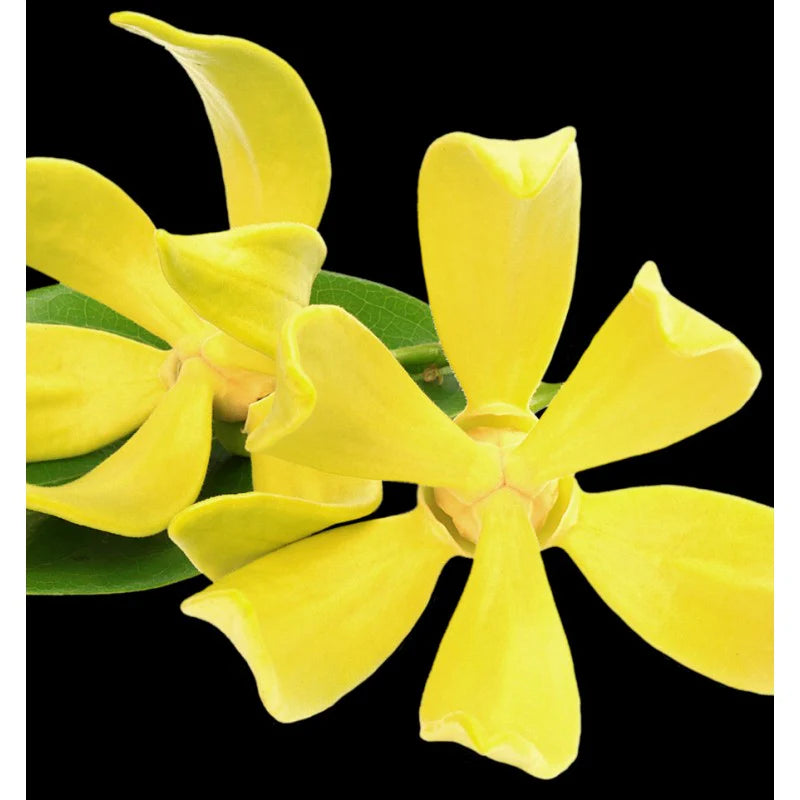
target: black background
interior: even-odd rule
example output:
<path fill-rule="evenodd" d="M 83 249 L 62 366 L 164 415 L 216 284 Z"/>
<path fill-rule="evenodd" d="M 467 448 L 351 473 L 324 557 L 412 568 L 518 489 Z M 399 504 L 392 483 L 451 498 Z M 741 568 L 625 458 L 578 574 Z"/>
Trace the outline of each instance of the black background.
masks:
<path fill-rule="evenodd" d="M 321 110 L 330 141 L 334 173 L 331 197 L 320 229 L 329 246 L 328 268 L 381 281 L 425 298 L 416 230 L 415 183 L 423 151 L 434 138 L 453 129 L 509 139 L 541 136 L 569 123 L 577 127 L 584 183 L 580 253 L 573 304 L 548 379 L 563 379 L 646 259 L 655 259 L 671 292 L 737 334 L 761 361 L 765 378 L 745 410 L 705 432 L 668 449 L 584 473 L 580 483 L 590 491 L 659 483 L 687 484 L 772 503 L 772 277 L 768 247 L 767 66 L 755 53 L 766 41 L 766 19 L 676 8 L 589 13 L 579 6 L 495 4 L 473 13 L 451 4 L 387 6 L 156 3 L 143 1 L 136 8 L 192 31 L 243 36 L 274 50 L 299 70 Z M 465 560 L 449 564 L 418 627 L 378 672 L 329 711 L 307 721 L 281 726 L 260 705 L 250 673 L 230 643 L 210 625 L 181 616 L 178 602 L 206 584 L 203 578 L 148 593 L 105 597 L 28 599 L 30 796 L 59 789 L 98 799 L 138 790 L 156 798 L 176 789 L 188 796 L 285 795 L 319 790 L 378 796 L 389 790 L 470 797 L 479 792 L 572 798 L 591 788 L 630 798 L 673 789 L 686 797 L 745 791 L 765 797 L 771 788 L 772 700 L 724 687 L 685 669 L 642 642 L 604 605 L 564 554 L 548 550 L 544 561 L 571 645 L 582 696 L 583 732 L 578 761 L 554 781 L 541 782 L 454 745 L 423 743 L 418 737 L 417 710 L 426 674 L 470 568 Z M 112 4 L 84 3 L 30 7 L 28 55 L 28 154 L 67 157 L 94 167 L 126 190 L 160 227 L 182 234 L 227 228 L 220 169 L 202 106 L 186 75 L 164 50 L 107 24 Z M 410 487 L 387 487 L 387 514 L 413 505 Z"/>

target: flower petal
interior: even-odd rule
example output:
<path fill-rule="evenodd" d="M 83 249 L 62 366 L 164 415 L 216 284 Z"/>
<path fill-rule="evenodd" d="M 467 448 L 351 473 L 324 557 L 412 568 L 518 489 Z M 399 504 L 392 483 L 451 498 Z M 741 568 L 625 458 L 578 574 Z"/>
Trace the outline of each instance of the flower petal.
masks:
<path fill-rule="evenodd" d="M 748 500 L 716 492 L 677 486 L 653 486 L 582 495 L 577 523 L 553 542 L 566 550 L 602 598 L 628 624 L 649 643 L 686 666 L 730 686 L 760 693 L 773 692 L 773 509 Z"/>
<path fill-rule="evenodd" d="M 168 356 L 166 352 L 132 340 L 103 331 L 62 325 L 26 324 L 27 359 L 26 398 L 27 461 L 64 458 L 90 452 L 126 435 L 141 425 L 167 389 L 158 373 Z"/>
<path fill-rule="evenodd" d="M 223 332 L 220 331 L 204 340 L 200 349 L 200 355 L 208 362 L 224 374 L 228 371 L 241 369 L 274 376 L 276 369 L 275 361 L 264 354 L 244 345 Z"/>
<path fill-rule="evenodd" d="M 27 264 L 74 289 L 103 303 L 175 346 L 185 335 L 200 336 L 209 328 L 169 286 L 161 271 L 154 240 L 155 228 L 145 213 L 116 185 L 92 169 L 72 161 L 49 158 L 27 159 Z"/>
<path fill-rule="evenodd" d="M 663 286 L 656 265 L 650 262 L 641 269 L 631 290 L 600 329 L 569 378 L 525 441 L 509 456 L 507 472 L 513 483 L 535 484 L 593 467 L 666 447 L 724 419 L 739 409 L 749 399 L 760 379 L 760 368 L 750 352 L 729 332 L 670 295 Z"/>
<path fill-rule="evenodd" d="M 93 470 L 75 481 L 58 486 L 47 487 L 27 485 L 27 508 L 57 516 L 78 524 L 127 536 L 148 536 L 163 530 L 175 514 L 193 502 L 199 492 L 205 475 L 211 444 L 211 417 L 214 375 L 200 359 L 190 359 L 183 364 L 178 380 L 133 437 Z"/>
<path fill-rule="evenodd" d="M 249 41 L 232 37 L 191 34 L 146 15 L 130 12 L 111 14 L 111 23 L 165 47 L 185 69 L 200 94 L 213 131 L 221 162 L 231 227 L 275 221 L 301 222 L 316 227 L 324 209 L 330 185 L 330 160 L 325 132 L 319 112 L 299 75 L 281 58 Z"/>
<path fill-rule="evenodd" d="M 580 702 L 569 648 L 548 583 L 537 539 L 520 498 L 508 489 L 495 492 L 482 502 L 482 527 L 469 580 L 440 646 L 423 695 L 420 713 L 422 738 L 431 741 L 454 741 L 541 778 L 551 778 L 563 771 L 576 757 L 580 733 Z"/>
<path fill-rule="evenodd" d="M 479 493 L 498 484 L 502 477 L 496 448 L 473 441 L 427 398 L 385 347 L 367 328 L 340 307 L 319 305 L 306 308 L 291 319 L 283 329 L 278 360 L 278 382 L 271 414 L 248 436 L 247 448 L 255 453 L 268 449 L 270 454 L 337 474 L 451 487 Z"/>
<path fill-rule="evenodd" d="M 253 459 L 253 481 L 256 492 L 215 497 L 190 507 L 179 514 L 170 525 L 169 534 L 196 567 L 214 581 L 276 549 L 333 525 L 367 515 L 376 509 L 382 500 L 381 482 L 332 475 L 264 455 L 255 455 Z"/>
<path fill-rule="evenodd" d="M 419 227 L 427 287 L 436 326 L 445 351 L 467 397 L 470 412 L 482 413 L 497 405 L 508 404 L 527 411 L 530 398 L 540 382 L 557 343 L 571 297 L 577 253 L 581 181 L 574 129 L 566 128 L 541 139 L 515 141 L 493 140 L 462 133 L 447 134 L 432 144 L 423 161 L 419 182 Z"/>
<path fill-rule="evenodd" d="M 280 328 L 289 316 L 308 304 L 312 285 L 325 258 L 326 248 L 321 236 L 311 227 L 295 223 L 276 223 L 243 227 L 217 233 L 186 236 L 173 235 L 159 229 L 157 236 L 158 250 L 164 274 L 171 285 L 199 315 L 240 342 L 271 357 L 275 356 Z"/>
<path fill-rule="evenodd" d="M 253 670 L 263 704 L 276 719 L 287 722 L 305 718 L 324 710 L 371 675 L 407 635 L 426 606 L 441 569 L 456 550 L 446 533 L 438 531 L 425 508 L 420 507 L 406 514 L 349 525 L 296 542 L 239 569 L 183 603 L 183 612 L 214 624 L 229 637 Z"/>

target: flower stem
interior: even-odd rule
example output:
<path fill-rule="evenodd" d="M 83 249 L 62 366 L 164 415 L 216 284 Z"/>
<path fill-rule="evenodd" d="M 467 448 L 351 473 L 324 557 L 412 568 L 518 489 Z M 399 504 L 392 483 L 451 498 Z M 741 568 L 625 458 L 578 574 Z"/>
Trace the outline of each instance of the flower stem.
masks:
<path fill-rule="evenodd" d="M 448 362 L 440 343 L 434 342 L 402 347 L 394 349 L 392 353 L 397 360 L 409 373 L 414 374 L 422 372 L 425 368 L 433 366 L 439 368 L 447 366 Z"/>

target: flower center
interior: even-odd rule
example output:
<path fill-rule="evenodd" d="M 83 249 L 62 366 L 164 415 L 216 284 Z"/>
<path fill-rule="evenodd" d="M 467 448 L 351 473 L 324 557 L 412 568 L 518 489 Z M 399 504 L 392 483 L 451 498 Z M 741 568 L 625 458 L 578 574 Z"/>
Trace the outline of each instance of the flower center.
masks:
<path fill-rule="evenodd" d="M 477 545 L 480 533 L 480 520 L 476 507 L 485 497 L 471 504 L 465 504 L 447 489 L 437 488 L 434 492 L 434 497 L 439 508 L 449 516 L 461 536 Z M 559 493 L 559 480 L 552 480 L 537 488 L 533 493 L 527 493 L 514 489 L 525 500 L 531 525 L 538 532 L 544 525 L 556 503 Z M 508 485 L 504 483 L 492 490 L 491 494 Z"/>
<path fill-rule="evenodd" d="M 559 499 L 565 489 L 569 494 L 569 487 L 556 478 L 539 485 L 523 486 L 511 483 L 503 470 L 501 481 L 484 495 L 469 503 L 465 502 L 452 490 L 440 487 L 433 490 L 433 498 L 438 508 L 446 514 L 458 532 L 464 539 L 476 544 L 479 538 L 481 525 L 478 507 L 491 494 L 506 487 L 519 494 L 525 502 L 531 524 L 544 546 L 546 537 L 543 533 L 555 528 L 559 521 L 551 518 L 562 515 L 563 509 Z M 499 449 L 501 464 L 505 464 L 506 453 L 519 445 L 536 421 L 536 417 L 518 419 L 497 418 L 499 424 L 496 428 L 491 424 L 493 420 L 489 417 L 474 421 L 471 426 L 468 421 L 458 421 L 472 439 L 494 445 Z"/>
<path fill-rule="evenodd" d="M 176 382 L 184 363 L 193 358 L 199 358 L 212 370 L 215 377 L 213 411 L 215 418 L 227 422 L 244 422 L 250 404 L 274 392 L 276 381 L 270 360 L 227 338 L 221 340 L 221 334 L 214 334 L 199 345 L 182 343 L 171 351 L 161 370 L 161 377 L 169 387 Z M 252 369 L 253 365 L 261 368 Z"/>

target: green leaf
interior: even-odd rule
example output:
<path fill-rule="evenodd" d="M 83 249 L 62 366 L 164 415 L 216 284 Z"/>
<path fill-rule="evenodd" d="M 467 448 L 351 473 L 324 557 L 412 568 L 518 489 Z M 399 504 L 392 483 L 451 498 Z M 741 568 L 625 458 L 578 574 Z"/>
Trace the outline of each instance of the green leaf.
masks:
<path fill-rule="evenodd" d="M 168 585 L 194 576 L 199 573 L 164 533 L 140 539 L 119 536 L 75 525 L 59 518 L 27 510 L 27 594 L 76 595 L 105 594 L 138 591 Z"/>
<path fill-rule="evenodd" d="M 26 511 L 27 542 L 27 590 L 28 594 L 81 595 L 132 592 L 165 586 L 197 575 L 198 571 L 163 532 L 151 537 L 133 538 L 120 536 L 77 525 L 55 517 L 32 511 Z M 215 441 L 206 477 L 199 499 L 252 490 L 250 460 L 230 454 Z M 80 476 L 60 472 L 56 462 L 41 462 L 28 465 L 28 477 L 30 481 L 31 467 L 50 467 L 48 472 L 39 472 L 40 482 L 54 485 Z M 103 448 L 104 456 L 97 451 L 83 465 L 86 472 L 123 444 L 123 440 Z M 77 459 L 64 459 L 60 462 L 76 462 L 89 456 L 82 456 Z"/>
<path fill-rule="evenodd" d="M 368 328 L 390 349 L 437 341 L 437 337 L 429 306 L 425 303 L 398 290 L 370 281 L 323 270 L 318 276 L 312 288 L 311 304 L 322 304 L 339 305 L 352 314 Z"/>
<path fill-rule="evenodd" d="M 198 500 L 206 499 L 217 495 L 249 492 L 253 490 L 251 465 L 250 458 L 230 453 L 220 442 L 215 441 L 212 446 L 211 455 L 205 481 L 200 493 Z"/>
<path fill-rule="evenodd" d="M 140 326 L 106 306 L 61 284 L 57 284 L 28 291 L 26 295 L 26 322 L 60 324 L 97 329 L 114 333 L 163 349 L 169 349 L 169 345 Z"/>

